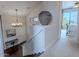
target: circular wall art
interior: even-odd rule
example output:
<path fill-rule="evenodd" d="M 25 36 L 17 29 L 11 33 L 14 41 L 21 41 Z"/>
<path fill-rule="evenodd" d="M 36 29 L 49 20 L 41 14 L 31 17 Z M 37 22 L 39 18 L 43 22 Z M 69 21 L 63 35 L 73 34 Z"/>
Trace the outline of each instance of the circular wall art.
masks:
<path fill-rule="evenodd" d="M 39 20 L 42 25 L 49 25 L 52 19 L 52 16 L 50 12 L 48 11 L 44 11 L 40 12 L 39 16 Z"/>

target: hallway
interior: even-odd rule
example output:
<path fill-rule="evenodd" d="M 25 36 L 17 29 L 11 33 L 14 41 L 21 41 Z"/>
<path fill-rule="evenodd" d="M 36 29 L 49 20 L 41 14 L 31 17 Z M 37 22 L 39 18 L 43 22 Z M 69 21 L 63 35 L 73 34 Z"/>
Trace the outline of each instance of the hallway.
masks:
<path fill-rule="evenodd" d="M 64 36 L 66 34 L 63 33 L 63 35 L 60 35 L 64 37 L 62 38 L 55 43 L 54 46 L 53 46 L 41 55 L 40 57 L 79 57 L 79 44 L 77 44 L 73 42 L 72 42 Z M 61 31 L 64 32 L 66 31 Z"/>

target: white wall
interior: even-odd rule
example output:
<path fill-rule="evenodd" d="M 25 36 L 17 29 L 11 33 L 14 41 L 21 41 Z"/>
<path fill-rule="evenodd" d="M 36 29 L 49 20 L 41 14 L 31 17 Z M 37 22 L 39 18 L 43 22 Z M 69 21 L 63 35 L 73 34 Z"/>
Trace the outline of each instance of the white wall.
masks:
<path fill-rule="evenodd" d="M 1 18 L 0 21 L 0 57 L 3 57 L 4 56 L 4 52 L 3 41 L 2 33 L 1 22 Z"/>
<path fill-rule="evenodd" d="M 49 11 L 52 14 L 52 23 L 49 25 L 48 26 L 45 26 L 46 29 L 46 32 L 45 33 L 46 33 L 45 35 L 47 36 L 45 37 L 46 39 L 45 39 L 45 44 L 47 49 L 49 45 L 50 46 L 52 42 L 53 43 L 53 41 L 58 39 L 58 34 L 59 34 L 59 20 L 60 20 L 60 2 L 43 2 L 39 5 L 39 7 L 35 8 L 35 10 L 32 11 L 31 14 L 29 15 L 28 22 L 30 20 L 30 17 L 38 16 L 39 13 L 40 13 L 40 11 L 45 11 L 46 10 L 46 11 Z M 31 28 L 32 25 L 31 24 L 29 24 L 29 26 Z M 33 32 L 27 31 L 31 33 Z M 29 29 L 29 30 L 31 30 Z M 30 23 L 30 22 L 29 22 Z M 31 36 L 31 35 L 30 36 Z"/>
<path fill-rule="evenodd" d="M 38 4 L 37 7 L 36 7 L 28 14 L 26 22 L 27 22 L 27 28 L 28 36 L 28 40 L 32 37 L 33 33 L 33 27 L 30 20 L 32 17 L 37 17 L 39 13 L 42 9 L 42 5 L 41 7 L 42 3 L 41 1 L 41 4 Z"/>
<path fill-rule="evenodd" d="M 28 14 L 26 18 L 28 19 L 26 19 L 27 25 L 27 31 L 28 37 L 28 41 L 32 38 L 33 34 L 33 27 L 30 21 L 31 17 L 38 16 L 38 14 L 41 10 L 42 8 L 41 4 L 43 3 L 39 4 L 38 3 L 37 7 L 36 7 Z M 28 55 L 33 53 L 34 46 L 33 45 L 33 41 L 29 41 L 31 42 L 27 42 L 26 44 L 23 45 L 24 50 L 23 48 L 23 56 Z"/>
<path fill-rule="evenodd" d="M 45 49 L 48 49 L 51 45 L 52 47 L 52 43 L 53 45 L 56 41 L 57 40 L 59 39 L 59 32 L 60 24 L 59 26 L 60 20 L 60 13 L 61 11 L 60 6 L 60 2 L 55 2 L 52 1 L 48 2 L 41 2 L 40 5 L 38 5 L 33 11 L 32 9 L 32 13 L 31 11 L 27 17 L 27 21 L 28 35 L 28 39 L 30 39 L 31 38 L 33 34 L 32 29 L 33 31 L 32 27 L 33 29 L 31 22 L 30 21 L 31 17 L 39 16 L 37 15 L 42 11 L 46 11 L 46 10 L 50 12 L 52 15 L 52 23 L 50 25 L 46 26 L 44 26 L 46 30 L 45 31 Z M 31 43 L 31 45 L 32 45 L 32 44 Z M 30 46 L 29 45 L 29 47 L 30 47 Z M 27 50 L 27 49 L 26 48 L 26 50 Z"/>
<path fill-rule="evenodd" d="M 57 39 L 59 39 L 59 29 L 60 23 L 59 25 L 60 21 L 60 13 L 61 11 L 60 6 L 60 2 L 43 2 L 44 10 L 45 10 L 49 11 L 52 15 L 52 20 L 51 24 L 45 27 L 46 29 L 46 33 L 45 31 L 46 35 L 45 34 L 46 38 L 45 36 L 45 41 L 46 45 L 45 43 L 46 50 L 48 48 L 53 44 L 54 44 Z"/>
<path fill-rule="evenodd" d="M 12 40 L 16 38 L 20 39 L 19 40 L 18 43 L 20 43 L 26 40 L 27 40 L 26 29 L 26 17 L 24 16 L 19 16 L 18 18 L 20 23 L 21 21 L 23 24 L 23 26 L 21 27 L 16 28 L 18 27 L 13 27 L 12 28 L 11 23 L 16 22 L 16 16 L 10 15 L 2 15 L 2 19 L 3 29 L 3 35 L 4 43 L 7 41 Z M 6 34 L 6 30 L 8 30 L 9 29 L 16 29 L 16 36 L 8 38 L 7 38 Z"/>

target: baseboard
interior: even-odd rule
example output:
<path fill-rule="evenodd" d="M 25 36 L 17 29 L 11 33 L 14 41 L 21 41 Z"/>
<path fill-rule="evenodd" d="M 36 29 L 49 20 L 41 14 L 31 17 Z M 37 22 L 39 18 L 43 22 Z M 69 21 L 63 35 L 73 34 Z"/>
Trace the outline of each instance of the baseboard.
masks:
<path fill-rule="evenodd" d="M 22 57 L 38 57 L 45 52 L 40 52 L 42 53 L 38 52 L 40 53 L 36 53 L 24 56 Z"/>

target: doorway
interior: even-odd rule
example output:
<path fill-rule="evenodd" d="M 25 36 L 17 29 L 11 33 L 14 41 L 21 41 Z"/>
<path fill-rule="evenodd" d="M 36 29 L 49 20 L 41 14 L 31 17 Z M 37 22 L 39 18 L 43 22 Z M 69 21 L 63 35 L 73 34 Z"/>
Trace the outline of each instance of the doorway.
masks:
<path fill-rule="evenodd" d="M 76 27 L 77 27 L 77 23 L 78 15 L 78 9 L 74 9 L 70 8 L 71 9 L 65 9 L 63 10 L 63 14 L 62 18 L 63 16 L 61 27 L 61 37 L 62 39 L 66 39 L 71 36 L 73 35 L 76 30 L 75 26 Z M 73 29 L 72 30 L 72 28 L 73 28 Z"/>

